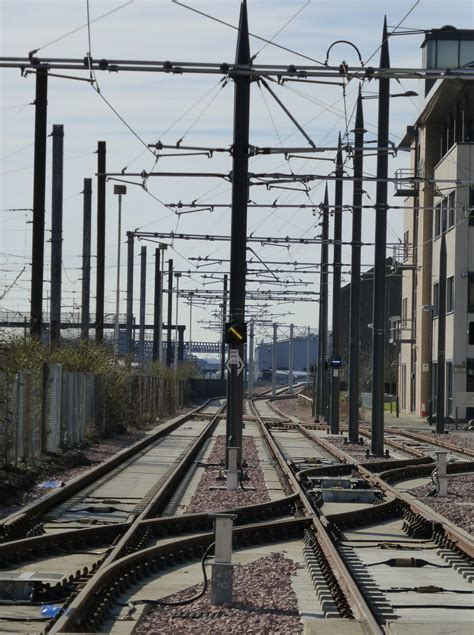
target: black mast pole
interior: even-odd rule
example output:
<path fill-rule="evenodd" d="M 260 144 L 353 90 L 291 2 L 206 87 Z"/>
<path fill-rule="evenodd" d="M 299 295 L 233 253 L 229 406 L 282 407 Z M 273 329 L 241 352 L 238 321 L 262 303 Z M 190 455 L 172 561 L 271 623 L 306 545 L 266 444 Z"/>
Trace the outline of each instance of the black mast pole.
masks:
<path fill-rule="evenodd" d="M 332 310 L 332 358 L 338 358 L 340 354 L 340 292 L 341 288 L 342 226 L 343 182 L 343 165 L 341 141 L 341 136 L 339 133 L 338 145 L 338 149 L 336 157 L 336 178 L 335 193 L 334 226 L 333 267 L 333 287 Z M 331 368 L 331 395 L 330 420 L 331 434 L 339 434 L 339 413 L 340 399 L 339 368 Z"/>
<path fill-rule="evenodd" d="M 227 319 L 227 307 L 228 285 L 228 275 L 224 273 L 223 290 L 222 313 L 222 331 L 221 354 L 221 362 L 220 375 L 222 381 L 225 377 L 225 355 L 226 351 L 225 332 L 225 326 Z"/>
<path fill-rule="evenodd" d="M 159 360 L 159 344 L 160 326 L 162 322 L 161 307 L 161 297 L 162 293 L 161 284 L 160 257 L 161 255 L 160 248 L 155 248 L 155 269 L 154 292 L 154 316 L 153 339 L 153 361 Z"/>
<path fill-rule="evenodd" d="M 133 232 L 127 232 L 127 284 L 126 307 L 126 330 L 127 354 L 134 353 L 134 339 L 133 316 L 133 304 L 134 282 L 134 236 Z"/>
<path fill-rule="evenodd" d="M 349 443 L 358 443 L 359 437 L 360 363 L 360 286 L 361 264 L 361 232 L 362 210 L 363 180 L 363 147 L 365 130 L 364 128 L 363 109 L 361 91 L 359 87 L 354 134 L 355 132 L 354 146 L 353 169 L 354 180 L 353 185 L 352 228 L 351 267 L 350 300 L 349 369 Z"/>
<path fill-rule="evenodd" d="M 383 456 L 384 444 L 384 371 L 385 353 L 384 349 L 386 329 L 385 318 L 386 240 L 387 214 L 387 193 L 389 122 L 390 82 L 389 78 L 385 77 L 379 80 L 377 163 L 376 206 L 374 272 L 373 301 L 373 348 L 372 375 L 372 433 L 371 444 L 372 454 L 376 456 Z M 380 68 L 389 69 L 390 65 L 388 41 L 387 22 L 385 17 L 384 24 L 380 60 Z"/>
<path fill-rule="evenodd" d="M 321 321 L 320 345 L 321 347 L 320 388 L 320 395 L 319 402 L 322 416 L 327 423 L 328 421 L 328 407 L 329 403 L 328 396 L 329 387 L 328 364 L 328 280 L 329 224 L 329 210 L 328 187 L 326 183 L 322 217 L 321 269 L 320 301 Z"/>
<path fill-rule="evenodd" d="M 64 127 L 60 124 L 53 125 L 52 138 L 53 143 L 52 160 L 51 231 L 51 282 L 50 305 L 50 343 L 56 343 L 60 342 L 61 326 L 61 294 L 62 272 L 63 196 L 63 153 Z"/>
<path fill-rule="evenodd" d="M 444 229 L 441 238 L 439 262 L 439 283 L 438 306 L 438 340 L 437 363 L 437 388 L 436 411 L 436 433 L 444 434 L 445 402 L 445 354 L 446 324 L 446 281 L 447 261 L 446 240 Z"/>
<path fill-rule="evenodd" d="M 81 339 L 89 340 L 90 313 L 90 281 L 91 259 L 91 214 L 92 182 L 92 178 L 85 178 L 83 182 L 83 242 L 82 265 L 82 296 L 81 319 Z"/>
<path fill-rule="evenodd" d="M 168 294 L 167 317 L 167 336 L 166 359 L 166 366 L 169 367 L 173 364 L 174 357 L 172 347 L 172 316 L 173 284 L 173 259 L 168 259 Z"/>
<path fill-rule="evenodd" d="M 249 138 L 250 94 L 251 75 L 234 75 L 234 130 L 232 152 L 233 159 L 232 174 L 231 242 L 230 247 L 230 296 L 229 311 L 231 323 L 243 323 L 245 319 L 246 248 L 247 226 Z M 229 375 L 229 403 L 226 433 L 226 447 L 237 447 L 237 466 L 241 466 L 243 410 L 243 393 L 244 377 L 242 372 L 239 373 L 236 365 L 232 365 Z M 242 0 L 236 54 L 236 64 L 248 67 L 251 63 L 246 0 Z M 230 344 L 231 349 L 236 349 L 243 360 L 244 344 Z"/>
<path fill-rule="evenodd" d="M 104 304 L 105 282 L 105 240 L 106 218 L 106 141 L 99 141 L 97 152 L 98 157 L 97 166 L 98 173 L 97 178 L 97 240 L 96 299 L 95 339 L 99 342 L 103 341 L 104 331 Z"/>
<path fill-rule="evenodd" d="M 41 338 L 42 332 L 43 280 L 44 276 L 44 236 L 45 214 L 46 151 L 47 129 L 47 103 L 48 73 L 46 69 L 38 68 L 36 72 L 35 117 L 34 167 L 33 188 L 33 217 L 32 250 L 30 328 L 31 335 Z"/>

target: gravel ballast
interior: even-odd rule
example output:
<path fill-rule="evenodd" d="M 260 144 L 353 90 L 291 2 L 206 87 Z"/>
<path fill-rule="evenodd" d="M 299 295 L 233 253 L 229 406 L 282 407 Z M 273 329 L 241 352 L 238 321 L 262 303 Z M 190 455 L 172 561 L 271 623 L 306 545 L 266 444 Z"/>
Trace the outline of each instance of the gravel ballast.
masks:
<path fill-rule="evenodd" d="M 366 457 L 366 452 L 368 448 L 370 451 L 370 442 L 365 441 L 363 445 L 345 443 L 345 440 L 343 436 L 337 436 L 331 435 L 326 437 L 326 440 L 336 447 L 342 450 L 354 458 L 358 462 L 362 463 L 379 462 L 385 458 L 372 456 Z"/>
<path fill-rule="evenodd" d="M 240 488 L 235 491 L 227 491 L 223 489 L 210 489 L 218 487 L 225 487 L 225 481 L 215 480 L 219 474 L 219 468 L 210 467 L 206 469 L 185 513 L 194 513 L 221 510 L 261 503 L 270 501 L 257 449 L 254 439 L 244 435 L 242 455 L 248 466 L 247 470 L 250 480 L 243 481 L 243 486 L 248 489 L 244 490 Z M 225 459 L 225 436 L 218 436 L 207 461 L 210 464 L 217 464 Z"/>
<path fill-rule="evenodd" d="M 297 634 L 303 632 L 303 626 L 299 616 L 297 598 L 291 584 L 291 576 L 296 573 L 297 565 L 290 559 L 279 553 L 273 553 L 245 565 L 237 565 L 234 570 L 234 587 L 233 602 L 231 606 L 212 606 L 209 601 L 209 590 L 198 600 L 188 605 L 177 607 L 159 607 L 150 611 L 136 631 L 139 635 L 158 634 L 204 633 L 216 635 L 245 633 L 249 635 L 265 634 Z M 196 585 L 165 599 L 172 601 L 182 600 L 191 597 L 199 592 L 202 586 Z"/>
<path fill-rule="evenodd" d="M 430 507 L 453 523 L 471 534 L 474 534 L 474 474 L 461 474 L 448 476 L 448 496 L 444 497 L 427 496 L 434 488 L 432 483 L 425 484 L 410 490 L 410 494 L 418 498 L 421 502 Z"/>

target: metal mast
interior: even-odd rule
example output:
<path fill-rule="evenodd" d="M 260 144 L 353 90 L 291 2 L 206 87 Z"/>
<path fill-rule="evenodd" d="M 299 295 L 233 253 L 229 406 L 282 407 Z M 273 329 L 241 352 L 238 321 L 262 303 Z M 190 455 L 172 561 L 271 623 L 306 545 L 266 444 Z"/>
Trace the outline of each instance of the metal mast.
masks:
<path fill-rule="evenodd" d="M 234 130 L 232 152 L 232 195 L 230 261 L 230 299 L 229 306 L 230 322 L 245 322 L 246 245 L 247 223 L 249 139 L 250 91 L 251 76 L 235 74 L 234 78 Z M 229 403 L 226 436 L 227 448 L 232 447 L 237 448 L 237 466 L 241 465 L 243 405 L 243 392 L 244 380 L 243 373 L 239 373 L 236 365 L 232 365 L 229 375 Z M 251 64 L 246 0 L 241 5 L 239 28 L 236 53 L 236 64 L 246 66 Z M 230 348 L 237 349 L 239 355 L 243 360 L 244 344 L 232 344 Z"/>
<path fill-rule="evenodd" d="M 390 78 L 384 77 L 379 80 L 377 173 L 376 196 L 375 253 L 374 257 L 373 334 L 372 389 L 372 436 L 371 443 L 373 456 L 382 456 L 384 448 L 384 367 L 385 357 L 384 353 L 386 325 L 385 320 L 385 293 L 386 257 L 387 199 L 388 155 L 389 127 Z M 385 17 L 384 24 L 380 60 L 380 67 L 388 69 L 390 66 L 388 42 L 387 22 Z"/>

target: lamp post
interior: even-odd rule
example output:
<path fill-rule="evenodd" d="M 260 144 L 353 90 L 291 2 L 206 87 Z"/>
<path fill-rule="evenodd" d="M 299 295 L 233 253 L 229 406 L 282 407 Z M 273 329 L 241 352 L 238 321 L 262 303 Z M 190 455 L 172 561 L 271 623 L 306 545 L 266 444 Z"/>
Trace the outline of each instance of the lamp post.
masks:
<path fill-rule="evenodd" d="M 432 423 L 433 411 L 433 319 L 434 305 L 430 304 L 422 305 L 422 311 L 429 313 L 429 381 L 429 393 L 428 416 L 428 420 L 430 424 Z"/>
<path fill-rule="evenodd" d="M 121 252 L 121 225 L 122 203 L 122 196 L 126 194 L 127 192 L 126 186 L 121 184 L 114 184 L 114 194 L 118 196 L 118 217 L 117 262 L 116 289 L 116 304 L 115 311 L 114 334 L 114 352 L 117 358 L 119 354 L 119 327 L 120 321 L 119 317 L 120 299 L 120 274 Z"/>

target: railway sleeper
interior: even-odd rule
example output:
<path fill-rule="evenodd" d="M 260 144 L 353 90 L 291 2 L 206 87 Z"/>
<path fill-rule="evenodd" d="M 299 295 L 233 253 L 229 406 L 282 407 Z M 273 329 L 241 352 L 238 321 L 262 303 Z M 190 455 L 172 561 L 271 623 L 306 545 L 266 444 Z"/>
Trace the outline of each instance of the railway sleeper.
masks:
<path fill-rule="evenodd" d="M 325 556 L 320 545 L 315 537 L 311 532 L 307 530 L 304 535 L 304 541 L 309 552 L 305 552 L 305 558 L 307 553 L 311 553 L 312 557 L 313 571 L 318 574 L 322 575 L 327 589 L 339 615 L 353 620 L 354 616 L 345 596 L 334 575 L 334 573 Z M 328 603 L 329 599 L 326 594 L 323 599 Z M 327 604 L 328 610 L 333 607 Z"/>

